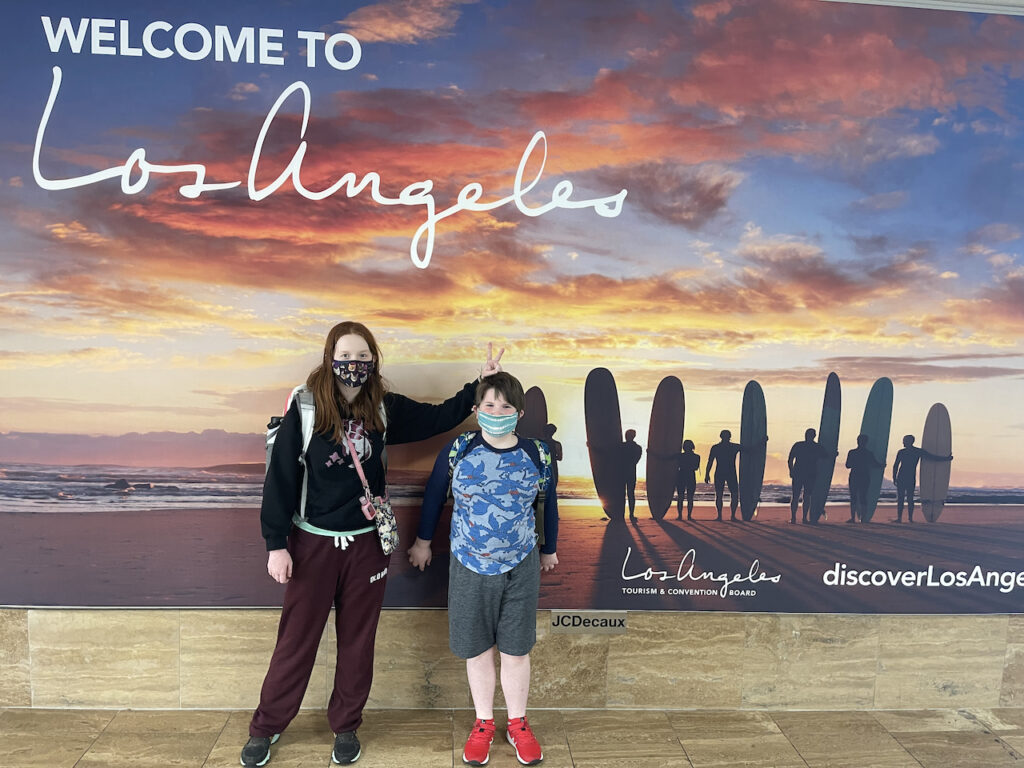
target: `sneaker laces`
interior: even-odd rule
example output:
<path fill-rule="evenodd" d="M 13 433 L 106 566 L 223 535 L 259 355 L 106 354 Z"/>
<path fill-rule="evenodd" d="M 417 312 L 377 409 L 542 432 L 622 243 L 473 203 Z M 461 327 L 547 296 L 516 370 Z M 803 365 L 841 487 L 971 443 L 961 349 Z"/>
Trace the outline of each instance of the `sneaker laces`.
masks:
<path fill-rule="evenodd" d="M 474 743 L 483 742 L 492 743 L 496 728 L 493 720 L 486 721 L 482 719 L 477 719 L 469 736 L 468 741 Z"/>

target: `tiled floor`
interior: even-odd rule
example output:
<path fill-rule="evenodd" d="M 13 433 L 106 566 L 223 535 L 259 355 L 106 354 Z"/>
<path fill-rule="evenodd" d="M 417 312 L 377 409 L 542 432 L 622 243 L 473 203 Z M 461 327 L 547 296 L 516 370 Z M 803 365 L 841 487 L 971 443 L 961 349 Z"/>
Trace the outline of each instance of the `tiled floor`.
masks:
<path fill-rule="evenodd" d="M 530 716 L 545 753 L 544 767 L 557 768 L 993 768 L 1024 765 L 1024 709 L 806 712 L 606 710 L 534 710 Z M 149 766 L 192 768 L 232 768 L 238 765 L 240 748 L 247 738 L 249 712 L 0 709 L 0 767 L 5 768 L 123 768 Z M 370 710 L 359 733 L 364 751 L 358 765 L 385 768 L 454 768 L 462 765 L 461 749 L 474 715 L 466 710 Z M 274 747 L 270 765 L 276 768 L 329 768 L 332 737 L 323 712 L 302 712 Z M 518 765 L 500 727 L 488 766 L 508 768 Z"/>

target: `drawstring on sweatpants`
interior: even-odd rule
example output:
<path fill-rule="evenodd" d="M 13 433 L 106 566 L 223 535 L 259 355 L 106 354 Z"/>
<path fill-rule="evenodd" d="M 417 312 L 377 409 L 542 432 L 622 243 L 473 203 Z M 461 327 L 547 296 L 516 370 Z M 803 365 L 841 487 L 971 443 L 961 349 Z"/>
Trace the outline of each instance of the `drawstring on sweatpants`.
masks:
<path fill-rule="evenodd" d="M 344 551 L 348 546 L 350 544 L 354 542 L 354 536 L 341 535 L 343 536 L 334 536 L 334 544 L 335 548 L 339 548 Z"/>

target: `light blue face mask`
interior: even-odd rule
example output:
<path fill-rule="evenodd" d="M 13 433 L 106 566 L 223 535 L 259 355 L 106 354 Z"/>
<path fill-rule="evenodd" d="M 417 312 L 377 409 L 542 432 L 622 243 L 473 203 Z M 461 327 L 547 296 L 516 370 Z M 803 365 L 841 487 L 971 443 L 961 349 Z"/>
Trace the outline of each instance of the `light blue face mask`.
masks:
<path fill-rule="evenodd" d="M 491 435 L 497 437 L 503 436 L 513 432 L 519 419 L 518 413 L 499 416 L 487 414 L 478 410 L 476 413 L 478 423 L 482 430 Z"/>

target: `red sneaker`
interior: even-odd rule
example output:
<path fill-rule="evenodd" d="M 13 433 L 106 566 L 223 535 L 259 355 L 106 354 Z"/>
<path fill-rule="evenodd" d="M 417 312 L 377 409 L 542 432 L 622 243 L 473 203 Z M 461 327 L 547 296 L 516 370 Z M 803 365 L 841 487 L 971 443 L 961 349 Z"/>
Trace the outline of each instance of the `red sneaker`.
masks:
<path fill-rule="evenodd" d="M 495 735 L 495 724 L 493 719 L 483 720 L 477 718 L 465 745 L 463 756 L 464 763 L 475 766 L 481 766 L 486 765 L 489 759 L 489 749 Z"/>
<path fill-rule="evenodd" d="M 543 754 L 541 748 L 530 727 L 525 716 L 509 720 L 507 728 L 507 740 L 514 747 L 518 761 L 524 765 L 534 765 L 540 763 L 543 759 Z"/>

